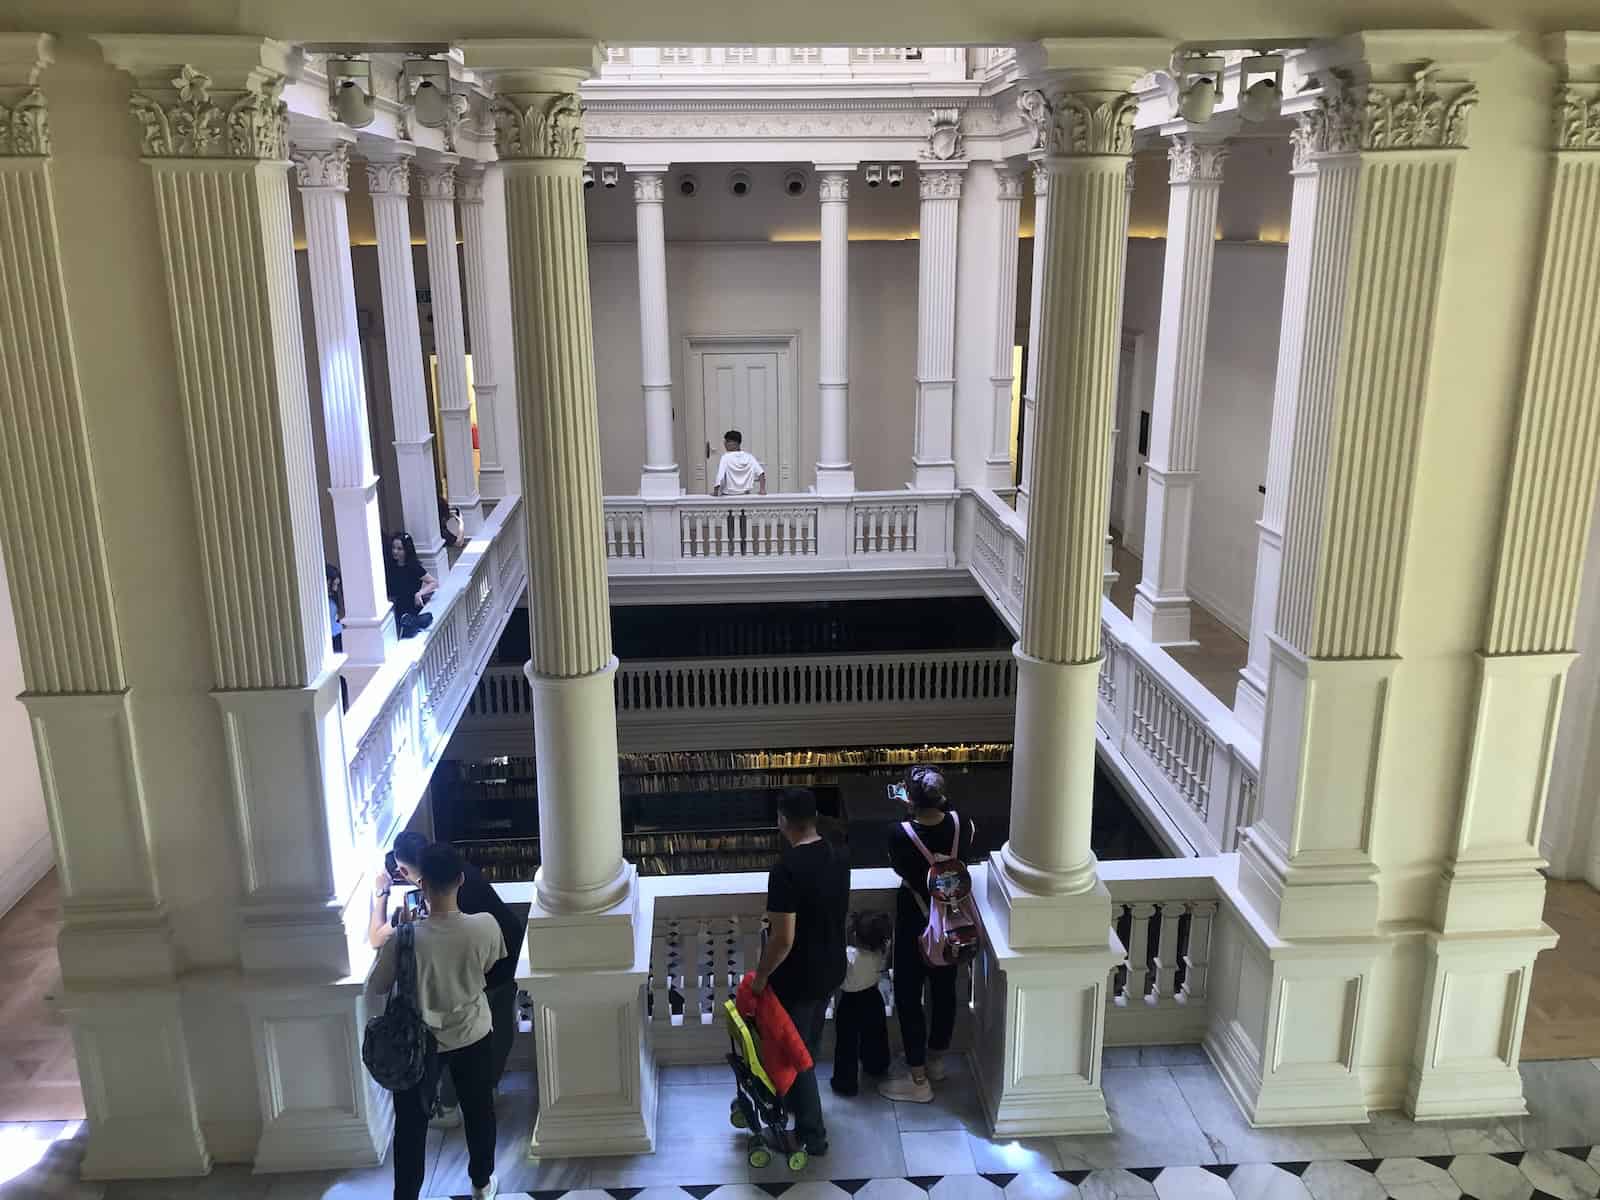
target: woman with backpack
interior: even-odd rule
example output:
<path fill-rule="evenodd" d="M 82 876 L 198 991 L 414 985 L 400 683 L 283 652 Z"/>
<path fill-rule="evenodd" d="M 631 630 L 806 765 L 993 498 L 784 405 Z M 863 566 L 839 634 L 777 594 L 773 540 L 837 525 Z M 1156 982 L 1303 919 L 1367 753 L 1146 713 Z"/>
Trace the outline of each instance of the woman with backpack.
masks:
<path fill-rule="evenodd" d="M 943 775 L 933 767 L 919 766 L 908 771 L 903 790 L 910 817 L 889 832 L 889 860 L 902 881 L 896 898 L 896 926 L 892 956 L 894 997 L 909 1074 L 884 1080 L 879 1093 L 892 1101 L 930 1103 L 934 1096 L 932 1084 L 947 1077 L 942 1056 L 949 1050 L 954 1032 L 958 965 L 929 966 L 924 957 L 924 933 L 929 929 L 929 873 L 933 862 L 950 859 L 964 861 L 971 856 L 976 826 L 949 810 Z M 931 1014 L 924 1013 L 925 987 Z"/>

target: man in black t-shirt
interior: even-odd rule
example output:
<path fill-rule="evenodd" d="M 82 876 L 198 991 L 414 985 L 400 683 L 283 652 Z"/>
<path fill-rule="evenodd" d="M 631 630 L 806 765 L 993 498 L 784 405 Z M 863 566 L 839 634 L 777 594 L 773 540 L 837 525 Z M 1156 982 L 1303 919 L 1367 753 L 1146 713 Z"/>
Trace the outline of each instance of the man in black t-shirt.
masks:
<path fill-rule="evenodd" d="M 492 1079 L 497 1086 L 502 1077 L 517 1033 L 517 995 L 516 969 L 525 933 L 525 921 L 510 909 L 480 869 L 467 862 L 457 898 L 458 907 L 463 914 L 488 913 L 496 917 L 508 952 L 485 975 L 485 987 L 492 1018 Z M 421 879 L 418 863 L 430 841 L 421 834 L 407 831 L 395 837 L 394 856 L 398 873 L 413 885 Z M 379 949 L 393 932 L 388 916 L 388 892 L 391 881 L 386 868 L 378 877 L 368 937 L 374 947 Z M 441 1124 L 454 1125 L 460 1121 L 453 1085 L 448 1072 L 443 1074 L 436 1111 Z"/>
<path fill-rule="evenodd" d="M 778 826 L 787 844 L 778 863 L 769 874 L 767 909 L 769 933 L 753 983 L 758 993 L 770 986 L 790 1016 L 813 1058 L 818 1058 L 828 999 L 843 981 L 846 972 L 845 933 L 850 893 L 849 864 L 818 834 L 816 798 L 808 789 L 789 789 L 779 797 Z M 796 1119 L 796 1131 L 811 1156 L 826 1154 L 827 1144 L 814 1070 L 798 1077 L 787 1098 Z"/>

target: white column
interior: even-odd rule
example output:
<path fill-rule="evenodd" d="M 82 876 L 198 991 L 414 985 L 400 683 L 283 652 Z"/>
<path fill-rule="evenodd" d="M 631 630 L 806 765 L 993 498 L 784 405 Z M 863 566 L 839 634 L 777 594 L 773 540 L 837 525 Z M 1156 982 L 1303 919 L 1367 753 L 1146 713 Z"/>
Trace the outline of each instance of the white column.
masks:
<path fill-rule="evenodd" d="M 1316 238 L 1317 180 L 1315 160 L 1308 150 L 1311 140 L 1309 113 L 1291 134 L 1293 149 L 1293 187 L 1283 306 L 1281 318 L 1263 509 L 1258 525 L 1258 545 L 1247 664 L 1240 672 L 1233 711 L 1259 738 L 1264 728 L 1268 676 L 1282 562 L 1283 534 L 1289 491 L 1289 465 L 1293 446 L 1309 307 L 1313 244 Z"/>
<path fill-rule="evenodd" d="M 466 374 L 464 317 L 457 241 L 455 155 L 417 168 L 415 174 L 424 216 L 438 385 L 438 406 L 448 502 L 461 511 L 466 531 L 474 533 L 482 526 L 482 510 L 473 455 L 469 388 Z"/>
<path fill-rule="evenodd" d="M 399 143 L 387 143 L 382 149 L 364 145 L 367 156 L 366 177 L 374 213 L 380 276 L 382 319 L 404 526 L 413 538 L 424 566 L 440 580 L 450 569 L 439 528 L 433 444 L 422 355 L 409 203 L 412 147 Z"/>
<path fill-rule="evenodd" d="M 855 490 L 855 477 L 849 454 L 848 362 L 849 354 L 848 308 L 849 292 L 848 259 L 848 208 L 849 176 L 854 164 L 817 165 L 821 223 L 820 261 L 821 273 L 821 297 L 819 355 L 819 459 L 816 466 L 816 488 L 819 494 L 849 494 Z"/>
<path fill-rule="evenodd" d="M 918 314 L 918 353 L 913 487 L 928 490 L 949 490 L 957 484 L 953 448 L 955 376 L 955 326 L 959 206 L 965 162 L 926 162 L 919 166 L 920 208 Z"/>
<path fill-rule="evenodd" d="M 623 860 L 611 644 L 582 170 L 586 152 L 576 89 L 598 64 L 591 44 L 470 41 L 462 47 L 469 66 L 489 69 L 496 88 L 497 147 L 505 176 L 517 389 L 522 411 L 523 476 L 527 485 L 531 659 L 525 669 L 532 688 L 542 857 L 528 930 L 541 1102 L 529 1149 L 538 1156 L 614 1154 L 653 1147 L 657 1093 L 654 1066 L 642 1037 L 642 985 L 649 968 L 651 909 L 638 890 L 634 866 Z"/>
<path fill-rule="evenodd" d="M 303 209 L 332 502 L 345 606 L 343 648 L 353 666 L 369 673 L 382 663 L 396 636 L 392 606 L 388 598 L 382 557 L 384 550 L 377 496 L 378 477 L 373 473 L 360 335 L 357 322 L 347 209 L 350 134 L 333 134 L 296 144 L 293 158 Z"/>
<path fill-rule="evenodd" d="M 664 192 L 666 165 L 633 168 L 633 186 L 636 214 L 642 357 L 641 372 L 645 419 L 646 455 L 641 478 L 641 496 L 676 497 L 682 490 L 675 456 L 670 335 L 664 224 Z"/>
<path fill-rule="evenodd" d="M 1048 207 L 1041 284 L 1037 420 L 1029 432 L 1036 449 L 1018 664 L 1017 714 L 1009 838 L 991 859 L 980 905 L 995 941 L 978 976 L 987 1052 L 976 1059 L 985 1101 L 997 1131 L 1008 1134 L 1105 1130 L 1109 1125 L 1097 1075 L 1103 1037 L 1105 973 L 1122 952 L 1110 925 L 1111 903 L 1091 849 L 1100 645 L 1101 559 L 1107 507 L 1108 447 L 1116 382 L 1125 244 L 1125 181 L 1137 101 L 1126 89 L 1162 51 L 1158 42 L 1052 42 L 1046 54 L 1130 65 L 1065 72 L 1047 79 L 1041 132 L 1053 203 Z M 1021 1072 L 1010 1064 L 1047 1058 L 1050 1065 Z"/>
<path fill-rule="evenodd" d="M 1146 469 L 1148 492 L 1142 578 L 1135 596 L 1134 622 L 1139 631 L 1158 644 L 1181 644 L 1190 641 L 1190 599 L 1186 591 L 1187 562 L 1195 480 L 1218 200 L 1227 149 L 1216 132 L 1197 133 L 1180 123 L 1168 149 L 1171 183 L 1149 460 Z"/>
<path fill-rule="evenodd" d="M 995 279 L 995 319 L 990 441 L 987 459 L 987 485 L 992 489 L 1010 488 L 1014 479 L 1010 440 L 1013 391 L 1019 218 L 1022 192 L 1022 174 L 1005 162 L 993 163 L 999 189 L 997 221 L 998 257 Z"/>
<path fill-rule="evenodd" d="M 1016 499 L 1016 512 L 1026 522 L 1030 512 L 1034 455 L 1034 427 L 1037 413 L 1038 367 L 1044 334 L 1041 309 L 1043 270 L 1048 251 L 1049 205 L 1049 170 L 1036 153 L 1031 171 L 1035 201 L 1030 294 L 1029 334 L 1023 396 L 1022 439 L 1020 478 Z"/>
<path fill-rule="evenodd" d="M 506 495 L 501 426 L 505 421 L 502 411 L 504 401 L 500 389 L 502 350 L 498 342 L 496 314 L 494 308 L 492 275 L 497 267 L 495 248 L 503 243 L 503 231 L 497 239 L 489 223 L 497 217 L 503 222 L 504 204 L 485 204 L 486 191 L 502 187 L 500 173 L 475 164 L 457 170 L 457 192 L 461 210 L 463 255 L 473 371 L 472 388 L 478 435 L 479 464 L 478 477 L 481 498 L 494 500 Z"/>

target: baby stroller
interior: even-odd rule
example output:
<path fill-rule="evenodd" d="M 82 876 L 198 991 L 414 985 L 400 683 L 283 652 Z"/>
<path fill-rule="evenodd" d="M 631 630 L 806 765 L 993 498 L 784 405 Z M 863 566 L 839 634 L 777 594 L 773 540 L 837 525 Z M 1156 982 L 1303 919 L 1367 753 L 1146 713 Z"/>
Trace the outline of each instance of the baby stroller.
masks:
<path fill-rule="evenodd" d="M 727 1057 L 734 1074 L 736 1089 L 729 1116 L 733 1128 L 748 1131 L 747 1155 L 750 1166 L 760 1168 L 769 1166 L 775 1154 L 785 1156 L 790 1171 L 800 1171 L 807 1165 L 808 1156 L 790 1126 L 789 1115 L 761 1061 L 759 1037 L 752 1025 L 741 1016 L 734 1000 L 724 1002 L 724 1015 L 732 1048 Z"/>

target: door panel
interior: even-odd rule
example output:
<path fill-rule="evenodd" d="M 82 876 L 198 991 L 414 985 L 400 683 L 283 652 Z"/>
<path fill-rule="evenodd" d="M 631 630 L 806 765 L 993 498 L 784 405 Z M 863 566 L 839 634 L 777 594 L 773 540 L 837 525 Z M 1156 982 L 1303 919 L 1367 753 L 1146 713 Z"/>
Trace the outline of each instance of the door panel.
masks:
<path fill-rule="evenodd" d="M 743 448 L 756 456 L 767 470 L 769 490 L 777 490 L 776 464 L 779 446 L 779 411 L 778 354 L 770 352 L 707 353 L 702 356 L 702 392 L 704 399 L 704 427 L 708 444 L 707 480 L 715 479 L 716 465 L 722 455 L 721 436 L 725 430 L 738 429 L 743 435 Z"/>

